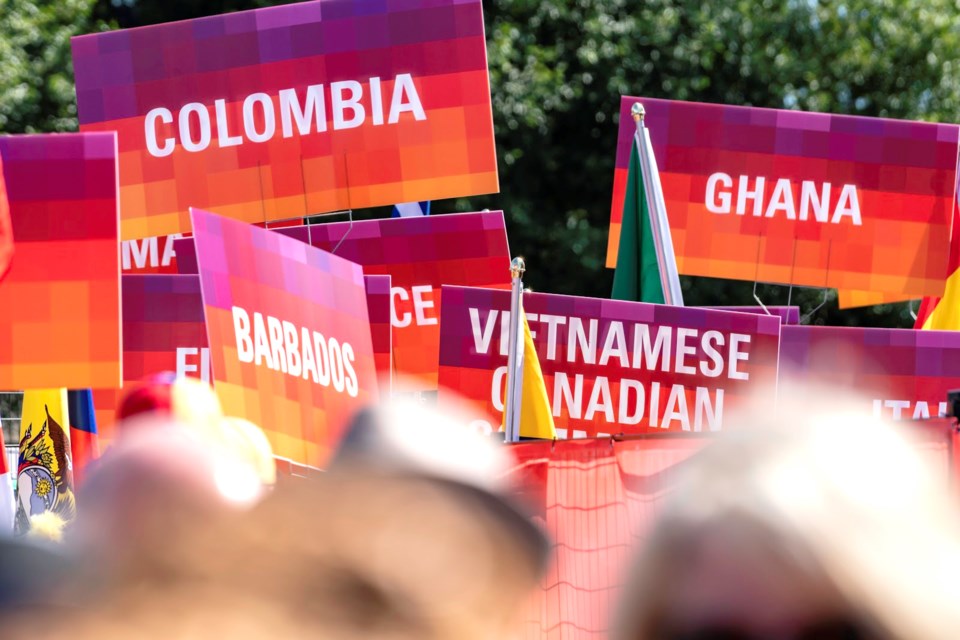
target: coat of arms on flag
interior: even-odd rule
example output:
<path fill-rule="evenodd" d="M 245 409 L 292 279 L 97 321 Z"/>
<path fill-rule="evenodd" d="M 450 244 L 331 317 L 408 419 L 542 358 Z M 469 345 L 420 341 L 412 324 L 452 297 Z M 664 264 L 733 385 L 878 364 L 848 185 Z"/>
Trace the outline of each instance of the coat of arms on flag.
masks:
<path fill-rule="evenodd" d="M 48 511 L 52 512 L 64 520 L 71 520 L 75 514 L 75 506 L 69 436 L 62 425 L 67 423 L 64 416 L 67 407 L 65 390 L 26 392 L 24 398 L 17 483 L 17 508 L 15 526 L 18 533 L 29 531 L 31 518 Z"/>

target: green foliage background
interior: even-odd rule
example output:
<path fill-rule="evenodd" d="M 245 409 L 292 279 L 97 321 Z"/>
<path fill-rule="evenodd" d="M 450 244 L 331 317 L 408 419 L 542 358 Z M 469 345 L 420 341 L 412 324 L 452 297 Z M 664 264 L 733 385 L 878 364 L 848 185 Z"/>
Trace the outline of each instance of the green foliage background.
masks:
<path fill-rule="evenodd" d="M 540 0 L 484 0 L 501 184 L 500 195 L 434 203 L 438 212 L 504 208 L 513 251 L 528 258 L 528 282 L 537 290 L 597 296 L 609 296 L 613 272 L 603 268 L 620 94 L 952 122 L 960 104 L 958 4 L 952 0 Z M 129 27 L 276 4 L 266 0 L 0 0 L 0 132 L 69 131 L 77 127 L 68 37 L 106 28 Z M 843 312 L 836 308 L 834 292 L 826 293 L 830 301 L 810 318 L 810 322 L 870 326 L 912 326 L 907 305 L 889 305 Z M 752 304 L 753 284 L 703 278 L 683 279 L 687 304 Z M 757 292 L 766 304 L 799 303 L 805 312 L 815 309 L 824 292 L 760 285 Z M 360 215 L 385 215 L 381 209 Z"/>

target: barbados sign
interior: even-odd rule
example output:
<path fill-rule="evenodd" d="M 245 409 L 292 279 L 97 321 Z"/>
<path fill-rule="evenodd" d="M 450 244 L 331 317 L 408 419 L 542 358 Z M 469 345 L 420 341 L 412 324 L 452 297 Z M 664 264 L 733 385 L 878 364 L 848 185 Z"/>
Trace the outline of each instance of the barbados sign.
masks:
<path fill-rule="evenodd" d="M 215 388 L 227 413 L 246 418 L 263 427 L 277 455 L 303 464 L 322 465 L 351 417 L 379 397 L 363 273 L 358 265 L 282 235 L 193 208 L 194 235 Z"/>
<path fill-rule="evenodd" d="M 791 284 L 915 298 L 941 294 L 948 253 L 949 223 L 953 205 L 960 128 L 951 125 L 624 97 L 622 103 L 607 263 L 612 268 L 616 263 L 630 146 L 635 127 L 629 112 L 633 103 L 642 102 L 657 161 L 679 270 L 683 274 Z"/>
<path fill-rule="evenodd" d="M 72 40 L 81 131 L 118 131 L 120 154 L 122 237 L 128 239 L 190 231 L 189 206 L 207 208 L 246 222 L 262 222 L 322 212 L 495 192 L 498 185 L 481 0 L 408 0 L 388 3 L 365 0 L 323 0 L 78 37 Z"/>

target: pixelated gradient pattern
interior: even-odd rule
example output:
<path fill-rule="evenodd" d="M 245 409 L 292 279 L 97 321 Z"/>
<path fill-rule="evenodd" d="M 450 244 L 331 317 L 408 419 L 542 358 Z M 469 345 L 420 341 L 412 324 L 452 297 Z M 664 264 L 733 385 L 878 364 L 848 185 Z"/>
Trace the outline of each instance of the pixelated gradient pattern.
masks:
<path fill-rule="evenodd" d="M 365 275 L 364 280 L 371 331 L 372 345 L 381 397 L 388 399 L 391 393 L 393 368 L 392 361 L 391 301 L 390 297 L 391 279 L 390 275 Z"/>
<path fill-rule="evenodd" d="M 958 126 L 906 121 L 622 97 L 607 265 L 615 267 L 631 140 L 636 127 L 628 112 L 634 102 L 642 101 L 659 170 L 679 271 L 684 274 L 868 292 L 917 298 L 942 293 L 957 164 Z M 788 220 L 782 210 L 770 218 L 753 216 L 753 200 L 745 201 L 745 215 L 735 214 L 740 175 L 751 177 L 747 187 L 753 189 L 755 177 L 765 177 L 764 215 L 779 177 L 790 179 L 798 217 L 802 181 L 832 184 L 828 210 L 831 218 L 844 184 L 856 184 L 863 226 L 853 226 L 848 216 L 837 224 L 805 220 Z M 732 176 L 732 214 L 714 214 L 705 207 L 708 177 L 718 171 Z"/>
<path fill-rule="evenodd" d="M 120 272 L 118 237 L 117 158 L 116 136 L 111 133 L 13 136 L 0 136 L 0 147 L 16 250 L 10 272 L 0 285 L 0 389 L 77 388 L 116 387 L 121 383 Z"/>
<path fill-rule="evenodd" d="M 524 308 L 531 325 L 549 399 L 562 411 L 554 411 L 556 427 L 570 435 L 577 431 L 586 436 L 622 433 L 664 433 L 663 423 L 669 392 L 675 383 L 686 387 L 686 404 L 693 412 L 697 385 L 724 392 L 723 410 L 725 414 L 760 390 L 769 392 L 777 378 L 780 319 L 776 316 L 725 312 L 691 307 L 686 308 L 550 294 L 531 293 L 524 296 Z M 493 428 L 500 424 L 502 413 L 493 405 L 492 390 L 495 369 L 507 365 L 507 356 L 500 353 L 501 325 L 499 315 L 493 328 L 486 330 L 488 310 L 509 311 L 509 292 L 475 288 L 444 286 L 441 315 L 440 362 L 439 380 L 441 398 L 450 392 L 458 394 L 477 411 L 476 419 L 486 420 Z M 678 374 L 671 365 L 669 372 L 640 370 L 622 367 L 618 357 L 600 365 L 602 348 L 613 321 L 623 322 L 628 353 L 632 353 L 631 341 L 634 323 L 648 324 L 654 337 L 659 326 L 718 331 L 727 336 L 732 333 L 750 335 L 749 358 L 737 367 L 748 375 L 748 380 L 704 376 L 698 368 L 695 374 Z M 567 346 L 570 342 L 569 320 L 556 325 L 557 351 L 550 359 L 548 348 L 548 329 L 538 321 L 544 315 L 582 318 L 589 331 L 589 319 L 597 319 L 597 364 L 587 364 L 578 349 L 572 363 L 568 358 Z M 638 381 L 646 388 L 645 410 L 637 425 L 623 424 L 618 421 L 619 400 L 625 378 Z M 592 414 L 588 411 L 591 395 L 597 392 L 595 382 L 600 375 L 608 378 L 614 421 L 610 422 L 602 409 Z M 556 381 L 561 374 L 567 377 L 572 397 L 576 397 L 576 375 L 583 375 L 580 417 L 571 416 L 570 405 Z M 477 351 L 470 308 L 476 309 L 481 338 L 485 330 L 493 331 L 487 353 Z M 689 340 L 688 346 L 694 349 L 687 358 L 687 364 L 695 364 L 706 359 L 699 338 Z M 651 403 L 653 383 L 659 383 L 661 390 L 658 407 Z M 726 363 L 730 345 L 727 338 L 718 350 Z M 668 431 L 681 431 L 682 425 L 674 420 L 668 426 Z M 656 412 L 657 426 L 651 425 L 651 410 Z"/>
<path fill-rule="evenodd" d="M 362 270 L 358 265 L 284 236 L 196 209 L 192 211 L 201 285 L 216 390 L 228 414 L 243 417 L 262 427 L 270 440 L 276 455 L 303 464 L 322 466 L 353 413 L 378 397 L 377 378 Z M 234 305 L 247 311 L 253 328 L 255 312 L 302 327 L 352 347 L 359 391 L 356 397 L 313 381 L 268 368 L 266 362 L 242 363 L 239 358 L 232 313 Z"/>
<path fill-rule="evenodd" d="M 814 399 L 817 392 L 810 384 L 850 392 L 871 403 L 865 410 L 875 410 L 873 400 L 910 403 L 899 408 L 901 418 L 935 417 L 949 390 L 958 388 L 960 379 L 960 332 L 897 329 L 807 326 L 783 327 L 781 342 L 781 391 L 785 397 Z M 894 407 L 880 406 L 882 415 L 894 417 Z"/>
<path fill-rule="evenodd" d="M 323 0 L 72 38 L 80 130 L 117 130 L 120 147 L 122 235 L 126 239 L 190 231 L 188 207 L 206 208 L 245 222 L 260 222 L 330 211 L 497 192 L 498 182 L 481 0 L 407 0 L 400 2 L 357 0 Z M 293 123 L 290 137 L 283 137 L 279 91 L 294 87 L 303 106 L 308 85 L 324 84 L 326 131 L 317 132 L 316 125 L 303 135 Z M 361 126 L 334 130 L 330 83 L 348 80 L 361 82 L 366 118 Z M 253 142 L 244 135 L 243 100 L 254 93 L 265 93 L 273 103 L 276 134 L 263 142 Z M 179 110 L 187 103 L 205 104 L 210 120 L 210 145 L 204 150 L 190 153 L 180 143 Z M 396 124 L 388 122 L 395 77 L 403 72 L 411 74 L 426 117 L 418 121 L 411 112 L 401 113 Z M 145 116 L 154 108 L 169 108 L 173 122 L 157 124 L 159 143 L 173 136 L 178 144 L 171 155 L 158 158 L 148 154 Z M 374 124 L 369 78 L 382 78 L 383 124 Z M 188 117 L 191 140 L 201 141 L 200 117 L 195 112 Z M 252 116 L 257 132 L 268 131 L 263 110 L 258 106 Z M 219 139 L 240 135 L 243 143 L 220 147 Z M 221 100 L 226 127 L 219 130 L 216 101 Z"/>

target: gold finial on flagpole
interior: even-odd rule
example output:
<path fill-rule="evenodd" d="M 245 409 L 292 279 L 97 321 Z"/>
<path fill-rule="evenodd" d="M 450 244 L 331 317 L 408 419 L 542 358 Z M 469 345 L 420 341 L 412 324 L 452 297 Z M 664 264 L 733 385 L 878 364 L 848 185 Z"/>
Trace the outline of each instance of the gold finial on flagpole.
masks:
<path fill-rule="evenodd" d="M 512 260 L 510 270 L 512 278 L 521 278 L 522 280 L 522 275 L 525 271 L 525 263 L 523 257 L 517 257 Z"/>
<path fill-rule="evenodd" d="M 645 115 L 645 109 L 641 103 L 634 103 L 631 108 L 631 114 L 634 120 L 638 123 L 644 119 Z"/>

